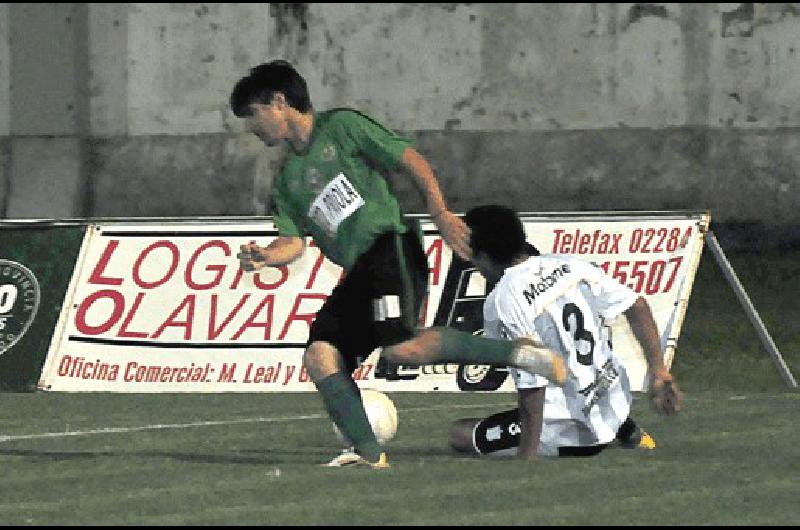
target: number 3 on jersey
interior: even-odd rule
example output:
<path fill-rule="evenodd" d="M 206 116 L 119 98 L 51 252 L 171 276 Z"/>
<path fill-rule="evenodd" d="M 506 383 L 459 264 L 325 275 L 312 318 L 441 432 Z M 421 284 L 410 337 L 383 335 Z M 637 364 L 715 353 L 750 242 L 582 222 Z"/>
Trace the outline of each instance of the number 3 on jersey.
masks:
<path fill-rule="evenodd" d="M 572 303 L 568 303 L 564 307 L 562 315 L 562 321 L 564 329 L 571 334 L 574 340 L 576 354 L 578 362 L 583 365 L 590 366 L 593 364 L 593 355 L 595 344 L 595 339 L 591 332 L 584 328 L 584 315 L 576 304 Z"/>

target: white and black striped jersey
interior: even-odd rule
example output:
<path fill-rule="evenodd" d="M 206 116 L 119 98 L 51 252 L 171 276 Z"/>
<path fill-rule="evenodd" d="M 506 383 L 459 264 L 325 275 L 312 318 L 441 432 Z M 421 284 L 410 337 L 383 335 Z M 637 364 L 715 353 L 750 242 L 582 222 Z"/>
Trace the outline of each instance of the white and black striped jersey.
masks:
<path fill-rule="evenodd" d="M 548 386 L 545 397 L 544 420 L 540 445 L 540 454 L 551 454 L 560 446 L 583 446 L 610 443 L 629 414 L 631 399 L 629 380 L 623 366 L 613 354 L 607 324 L 634 304 L 639 295 L 610 277 L 594 264 L 572 256 L 551 254 L 531 257 L 524 262 L 507 269 L 484 303 L 484 324 L 486 337 L 511 339 L 526 336 L 535 338 L 565 357 L 570 374 L 565 387 Z M 517 389 L 536 388 L 549 385 L 546 378 L 511 369 Z"/>

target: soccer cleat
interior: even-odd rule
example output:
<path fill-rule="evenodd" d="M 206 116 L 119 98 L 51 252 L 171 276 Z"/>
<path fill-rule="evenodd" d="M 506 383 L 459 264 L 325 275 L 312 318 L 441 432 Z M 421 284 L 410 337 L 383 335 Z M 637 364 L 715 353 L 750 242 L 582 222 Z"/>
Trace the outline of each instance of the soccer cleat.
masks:
<path fill-rule="evenodd" d="M 641 431 L 641 438 L 637 447 L 637 448 L 645 450 L 656 450 L 656 443 L 653 437 L 645 431 Z"/>
<path fill-rule="evenodd" d="M 370 462 L 355 452 L 354 448 L 350 447 L 343 450 L 341 454 L 336 457 L 326 464 L 323 464 L 323 467 L 352 467 L 361 465 L 365 465 L 375 469 L 387 469 L 391 467 L 388 461 L 388 457 L 386 453 L 382 452 L 377 462 Z"/>
<path fill-rule="evenodd" d="M 387 469 L 391 467 L 388 461 L 388 457 L 386 453 L 382 452 L 380 456 L 378 461 L 373 463 L 362 460 L 373 469 Z"/>
<path fill-rule="evenodd" d="M 656 443 L 653 437 L 648 433 L 643 430 L 639 429 L 638 442 L 635 436 L 633 436 L 629 439 L 623 442 L 619 442 L 621 447 L 627 449 L 640 449 L 648 451 L 656 449 Z"/>
<path fill-rule="evenodd" d="M 546 377 L 550 382 L 556 385 L 563 386 L 566 381 L 568 372 L 567 367 L 562 357 L 542 344 L 526 337 L 515 339 L 516 346 L 511 356 L 511 363 L 514 367 L 539 375 Z"/>
<path fill-rule="evenodd" d="M 341 453 L 326 464 L 323 464 L 324 467 L 345 467 L 357 464 L 361 458 L 355 451 L 353 447 L 342 449 Z"/>

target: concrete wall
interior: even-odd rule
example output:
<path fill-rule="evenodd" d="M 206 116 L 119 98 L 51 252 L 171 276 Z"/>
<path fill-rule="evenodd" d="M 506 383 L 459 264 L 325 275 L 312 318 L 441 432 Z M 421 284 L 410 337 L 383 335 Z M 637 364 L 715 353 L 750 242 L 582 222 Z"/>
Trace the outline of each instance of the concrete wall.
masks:
<path fill-rule="evenodd" d="M 289 58 L 307 78 L 316 108 L 353 105 L 412 137 L 436 166 L 452 206 L 461 210 L 492 199 L 526 210 L 710 208 L 716 221 L 764 225 L 783 233 L 800 224 L 797 198 L 800 185 L 800 4 L 64 4 L 52 11 L 14 3 L 0 10 L 0 33 L 5 12 L 12 38 L 10 112 L 12 174 L 0 188 L 0 213 L 7 216 L 130 215 L 217 215 L 266 213 L 271 179 L 282 153 L 266 150 L 245 135 L 226 105 L 231 86 L 252 65 L 274 58 Z M 77 176 L 42 164 L 56 163 L 57 155 L 24 165 L 15 143 L 19 134 L 64 134 L 76 141 Z M 56 97 L 40 92 L 36 69 L 21 61 L 30 51 L 59 62 L 51 67 L 63 81 Z M 34 186 L 21 187 L 18 180 L 50 176 L 59 201 L 32 201 Z M 406 178 L 392 178 L 407 210 L 420 211 L 423 202 Z M 33 108 L 30 101 L 42 101 L 52 112 L 21 121 Z M 55 154 L 70 150 L 46 138 Z M 0 74 L 5 61 L 0 43 Z"/>
<path fill-rule="evenodd" d="M 10 55 L 9 14 L 9 8 L 8 4 L 0 4 L 0 137 L 10 135 Z"/>
<path fill-rule="evenodd" d="M 89 95 L 88 102 L 88 119 L 90 131 L 93 136 L 127 136 L 129 111 L 128 100 L 128 65 L 136 60 L 128 54 L 128 27 L 127 20 L 128 4 L 96 4 L 89 7 L 88 18 L 88 58 L 90 66 L 87 91 Z"/>
<path fill-rule="evenodd" d="M 76 30 L 78 4 L 11 4 L 9 11 L 9 25 L 11 45 L 10 79 L 11 83 L 10 97 L 13 104 L 11 108 L 11 134 L 20 136 L 31 135 L 67 135 L 76 133 L 80 119 L 77 99 L 81 97 L 76 69 L 80 59 L 77 54 L 79 36 Z"/>
<path fill-rule="evenodd" d="M 82 47 L 86 31 L 85 20 L 86 4 L 6 4 L 2 13 L 5 23 L 2 40 L 6 43 L 5 54 L 0 48 L 0 56 L 5 59 L 8 87 L 3 104 L 6 127 L 2 147 L 3 183 L 0 187 L 0 212 L 7 217 L 72 217 L 82 212 L 85 179 L 82 161 L 83 137 L 88 133 L 85 121 L 88 114 L 84 103 L 89 98 L 85 88 L 86 55 Z"/>
<path fill-rule="evenodd" d="M 10 178 L 10 170 L 8 166 L 10 159 L 10 143 L 8 137 L 10 132 L 10 43 L 8 25 L 8 16 L 9 8 L 8 4 L 0 4 L 0 217 L 4 216 L 7 208 L 8 196 L 8 185 Z"/>

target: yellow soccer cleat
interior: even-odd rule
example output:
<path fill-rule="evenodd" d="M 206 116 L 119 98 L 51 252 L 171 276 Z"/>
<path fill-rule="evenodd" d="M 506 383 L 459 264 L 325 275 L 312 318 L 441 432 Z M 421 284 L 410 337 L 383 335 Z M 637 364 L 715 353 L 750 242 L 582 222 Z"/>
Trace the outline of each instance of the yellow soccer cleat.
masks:
<path fill-rule="evenodd" d="M 392 468 L 388 461 L 387 453 L 382 452 L 377 462 L 373 463 L 368 462 L 365 460 L 363 461 L 373 469 L 387 469 Z"/>
<path fill-rule="evenodd" d="M 651 435 L 646 432 L 642 430 L 641 433 L 641 438 L 637 446 L 638 449 L 649 450 L 656 450 L 656 443 L 654 439 Z"/>
<path fill-rule="evenodd" d="M 620 447 L 631 450 L 635 449 L 639 449 L 647 451 L 651 451 L 656 449 L 656 443 L 653 437 L 648 433 L 637 427 L 638 435 L 634 434 L 629 438 L 623 441 L 621 440 L 618 441 Z"/>

